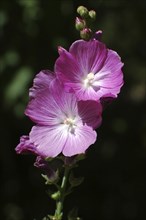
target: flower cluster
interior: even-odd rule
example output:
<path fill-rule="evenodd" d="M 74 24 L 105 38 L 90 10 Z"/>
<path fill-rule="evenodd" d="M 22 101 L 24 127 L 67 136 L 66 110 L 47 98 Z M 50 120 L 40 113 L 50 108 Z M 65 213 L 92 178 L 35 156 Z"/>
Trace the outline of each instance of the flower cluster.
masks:
<path fill-rule="evenodd" d="M 35 123 L 30 132 L 29 136 L 22 136 L 19 144 L 16 148 L 16 153 L 25 153 L 30 152 L 43 158 L 55 157 L 62 153 L 64 156 L 69 157 L 79 154 L 85 153 L 89 146 L 95 142 L 97 138 L 97 134 L 95 130 L 97 128 L 101 125 L 103 108 L 102 101 L 108 98 L 116 98 L 123 84 L 123 77 L 122 68 L 123 64 L 118 54 L 114 51 L 106 48 L 105 44 L 99 41 L 95 33 L 95 37 L 88 41 L 80 40 L 75 41 L 70 47 L 68 51 L 61 47 L 58 48 L 59 56 L 55 63 L 53 73 L 48 70 L 44 70 L 37 74 L 34 80 L 33 85 L 29 92 L 30 100 L 25 112 L 26 115 Z"/>

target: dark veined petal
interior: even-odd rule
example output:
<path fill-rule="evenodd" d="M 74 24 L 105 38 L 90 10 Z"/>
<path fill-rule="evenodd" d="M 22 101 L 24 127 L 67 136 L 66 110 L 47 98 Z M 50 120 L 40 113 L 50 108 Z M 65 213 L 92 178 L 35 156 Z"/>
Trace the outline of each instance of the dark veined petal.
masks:
<path fill-rule="evenodd" d="M 85 124 L 92 127 L 94 129 L 95 129 L 101 125 L 102 117 L 102 105 L 100 104 L 101 103 L 96 101 L 90 100 L 86 101 L 79 101 L 78 104 L 78 113 L 82 119 L 83 123 L 84 124 Z"/>

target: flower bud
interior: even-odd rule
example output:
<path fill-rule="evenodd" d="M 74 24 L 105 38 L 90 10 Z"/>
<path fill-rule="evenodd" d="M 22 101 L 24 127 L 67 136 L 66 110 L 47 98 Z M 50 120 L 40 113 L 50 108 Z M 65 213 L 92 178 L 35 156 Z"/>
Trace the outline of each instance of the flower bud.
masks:
<path fill-rule="evenodd" d="M 76 29 L 79 31 L 85 28 L 86 27 L 86 23 L 85 20 L 81 19 L 77 17 L 76 16 L 75 25 Z"/>
<path fill-rule="evenodd" d="M 94 10 L 90 10 L 89 13 L 90 18 L 93 20 L 97 19 L 96 18 L 96 12 Z"/>
<path fill-rule="evenodd" d="M 80 37 L 85 40 L 89 40 L 91 36 L 92 32 L 91 29 L 87 28 L 84 28 L 84 29 L 80 31 Z"/>
<path fill-rule="evenodd" d="M 83 6 L 79 6 L 77 9 L 77 13 L 82 17 L 84 18 L 88 17 L 88 13 L 89 13 L 87 8 Z"/>

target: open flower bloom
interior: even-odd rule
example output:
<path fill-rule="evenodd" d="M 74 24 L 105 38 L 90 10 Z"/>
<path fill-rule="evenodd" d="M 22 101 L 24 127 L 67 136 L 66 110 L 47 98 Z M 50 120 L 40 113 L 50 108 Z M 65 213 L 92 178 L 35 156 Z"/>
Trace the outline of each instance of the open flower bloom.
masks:
<path fill-rule="evenodd" d="M 75 94 L 65 92 L 63 87 L 56 78 L 50 87 L 44 86 L 43 92 L 37 92 L 37 88 L 41 86 L 43 82 L 42 78 L 45 76 L 41 73 L 37 75 L 37 80 L 34 81 L 33 92 L 35 98 L 31 99 L 26 110 L 26 115 L 30 117 L 36 124 L 32 129 L 29 135 L 29 140 L 25 141 L 17 146 L 16 151 L 19 153 L 27 151 L 27 148 L 32 151 L 36 154 L 42 157 L 55 157 L 62 152 L 66 156 L 72 156 L 78 154 L 84 153 L 88 147 L 96 141 L 96 133 L 94 129 L 98 127 L 101 123 L 101 117 L 102 109 L 101 104 L 96 101 L 91 100 L 85 101 L 77 101 Z M 29 142 L 31 144 L 31 148 L 27 146 Z M 52 83 L 51 76 L 50 78 Z M 27 143 L 27 145 L 24 144 Z"/>
<path fill-rule="evenodd" d="M 79 100 L 98 100 L 102 97 L 117 97 L 117 95 L 120 91 L 120 89 L 123 84 L 123 74 L 121 70 L 123 64 L 120 58 L 116 52 L 112 50 L 107 49 L 103 43 L 95 39 L 89 41 L 79 40 L 73 43 L 70 48 L 69 52 L 59 46 L 59 53 L 60 55 L 55 64 L 55 71 L 57 76 L 63 83 L 67 91 L 74 92 Z"/>

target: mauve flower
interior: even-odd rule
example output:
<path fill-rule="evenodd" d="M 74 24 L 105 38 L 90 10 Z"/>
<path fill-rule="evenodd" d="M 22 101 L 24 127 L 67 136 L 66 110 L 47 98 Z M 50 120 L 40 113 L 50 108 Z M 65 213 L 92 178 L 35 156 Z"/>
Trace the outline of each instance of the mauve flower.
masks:
<path fill-rule="evenodd" d="M 95 39 L 89 41 L 79 40 L 73 43 L 70 48 L 69 52 L 59 46 L 59 53 L 60 55 L 55 64 L 55 71 L 57 76 L 63 83 L 67 91 L 74 92 L 79 100 L 98 100 L 102 97 L 117 97 L 117 95 L 120 91 L 121 87 L 123 84 L 123 74 L 121 69 L 123 65 L 119 56 L 115 51 L 107 49 L 103 43 Z"/>
<path fill-rule="evenodd" d="M 26 110 L 26 115 L 30 117 L 36 124 L 32 129 L 29 135 L 28 145 L 23 144 L 21 139 L 19 144 L 16 149 L 18 150 L 18 146 L 20 151 L 21 146 L 26 149 L 27 147 L 33 146 L 33 151 L 38 155 L 44 158 L 49 157 L 55 157 L 62 152 L 64 155 L 69 157 L 78 154 L 84 153 L 88 147 L 96 141 L 97 134 L 94 130 L 96 128 L 101 124 L 101 118 L 102 108 L 100 103 L 91 100 L 87 101 L 77 101 L 76 97 L 71 93 L 66 93 L 64 89 L 57 79 L 53 81 L 52 86 L 45 87 L 42 91 L 37 93 L 37 89 L 34 90 L 33 93 L 38 95 L 36 97 L 31 99 Z M 38 82 L 42 82 L 44 75 L 40 74 L 36 76 L 39 78 Z M 35 87 L 37 87 L 37 81 L 35 81 Z"/>

